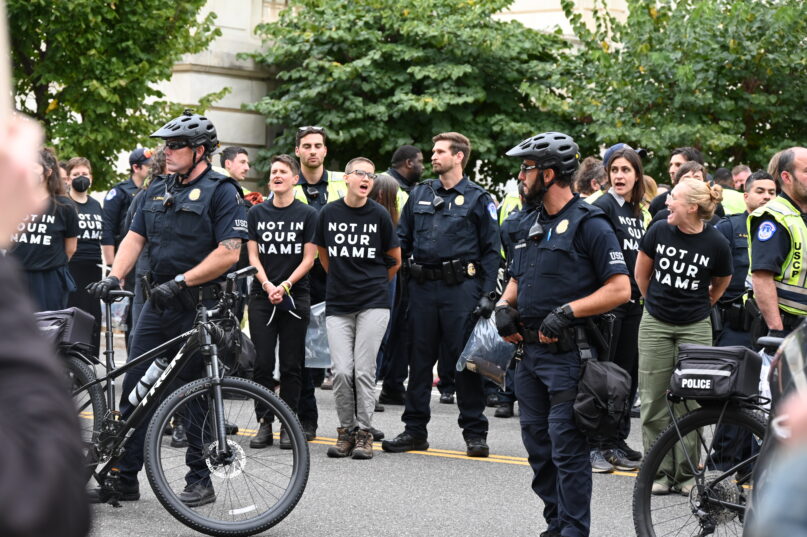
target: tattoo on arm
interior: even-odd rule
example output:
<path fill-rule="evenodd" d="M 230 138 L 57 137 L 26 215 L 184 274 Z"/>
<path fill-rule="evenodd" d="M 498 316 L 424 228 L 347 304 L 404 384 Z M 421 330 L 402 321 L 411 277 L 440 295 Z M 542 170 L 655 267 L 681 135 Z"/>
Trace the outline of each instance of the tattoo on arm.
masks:
<path fill-rule="evenodd" d="M 227 239 L 219 243 L 223 247 L 228 250 L 237 250 L 241 248 L 241 239 Z"/>

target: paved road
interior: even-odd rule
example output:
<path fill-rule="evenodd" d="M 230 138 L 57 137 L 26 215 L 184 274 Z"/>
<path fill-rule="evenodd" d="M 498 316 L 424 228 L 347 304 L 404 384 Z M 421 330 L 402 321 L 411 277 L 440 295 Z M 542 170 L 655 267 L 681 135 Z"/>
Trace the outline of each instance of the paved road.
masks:
<path fill-rule="evenodd" d="M 487 412 L 491 421 L 489 439 L 491 454 L 490 459 L 470 459 L 464 456 L 464 443 L 456 422 L 457 406 L 439 404 L 436 390 L 433 395 L 429 442 L 432 448 L 426 453 L 388 454 L 381 451 L 378 442 L 375 458 L 369 461 L 326 458 L 326 450 L 335 440 L 336 420 L 332 392 L 316 390 L 320 408 L 320 427 L 317 440 L 309 444 L 312 464 L 307 488 L 298 506 L 286 519 L 262 535 L 298 537 L 415 536 L 455 537 L 478 536 L 536 537 L 546 527 L 541 515 L 542 505 L 530 488 L 532 473 L 526 461 L 517 418 L 499 419 L 493 417 L 493 408 Z M 106 505 L 93 507 L 94 527 L 91 535 L 95 537 L 150 537 L 155 535 L 186 536 L 199 535 L 172 518 L 157 501 L 149 488 L 145 475 L 141 473 L 141 489 L 143 496 L 139 502 L 128 502 L 118 509 Z M 631 496 L 634 479 L 631 474 L 594 475 L 592 536 L 621 537 L 634 535 L 631 513 Z M 385 412 L 376 414 L 375 425 L 391 437 L 402 431 L 401 406 L 387 406 Z M 634 429 L 629 442 L 634 448 L 640 446 L 638 420 L 633 420 Z"/>

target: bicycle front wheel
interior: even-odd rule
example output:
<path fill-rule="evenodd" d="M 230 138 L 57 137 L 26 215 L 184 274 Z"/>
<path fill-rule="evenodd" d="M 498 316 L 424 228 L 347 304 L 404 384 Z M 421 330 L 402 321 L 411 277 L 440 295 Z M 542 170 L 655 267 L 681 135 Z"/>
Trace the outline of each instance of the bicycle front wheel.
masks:
<path fill-rule="evenodd" d="M 149 481 L 159 501 L 177 519 L 191 528 L 209 535 L 246 536 L 261 532 L 275 525 L 291 512 L 301 497 L 307 481 L 310 461 L 308 447 L 299 421 L 285 403 L 265 388 L 251 381 L 226 376 L 222 381 L 224 416 L 217 416 L 214 407 L 213 389 L 209 379 L 201 379 L 183 386 L 168 397 L 159 408 L 150 422 L 145 441 L 145 465 Z M 249 445 L 260 427 L 257 408 L 264 420 L 272 419 L 289 433 L 290 449 L 279 449 L 276 439 L 273 446 L 253 448 Z M 188 443 L 184 447 L 171 437 L 162 435 L 165 426 L 173 420 L 184 425 Z M 208 497 L 200 502 L 183 502 L 182 492 L 199 486 L 216 492 L 214 498 Z M 218 418 L 223 418 L 227 424 L 226 449 L 219 450 L 215 431 Z"/>
<path fill-rule="evenodd" d="M 746 504 L 752 488 L 753 467 L 765 433 L 765 423 L 759 412 L 730 406 L 724 410 L 721 405 L 701 407 L 678 420 L 678 431 L 672 423 L 662 432 L 646 455 L 637 477 L 633 498 L 633 515 L 637 537 L 715 535 L 741 535 Z"/>

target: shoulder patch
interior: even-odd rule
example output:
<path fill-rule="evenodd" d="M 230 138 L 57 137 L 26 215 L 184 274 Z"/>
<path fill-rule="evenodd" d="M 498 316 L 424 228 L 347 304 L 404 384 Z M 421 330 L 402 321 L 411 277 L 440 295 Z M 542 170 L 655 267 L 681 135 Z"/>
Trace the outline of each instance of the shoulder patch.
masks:
<path fill-rule="evenodd" d="M 488 212 L 490 216 L 494 221 L 498 221 L 497 214 L 497 213 L 495 205 L 492 201 L 488 203 L 487 208 Z"/>
<path fill-rule="evenodd" d="M 776 231 L 777 227 L 775 223 L 771 221 L 767 220 L 760 224 L 757 233 L 757 239 L 763 242 L 767 241 L 772 238 Z"/>
<path fill-rule="evenodd" d="M 105 200 L 109 200 L 113 199 L 116 195 L 117 191 L 114 187 L 113 189 L 110 189 L 110 190 L 105 198 Z"/>

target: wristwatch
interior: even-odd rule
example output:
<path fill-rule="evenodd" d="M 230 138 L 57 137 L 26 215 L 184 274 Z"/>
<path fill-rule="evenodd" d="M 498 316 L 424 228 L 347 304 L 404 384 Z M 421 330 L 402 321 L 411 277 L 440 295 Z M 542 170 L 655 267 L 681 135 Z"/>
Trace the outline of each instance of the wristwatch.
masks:
<path fill-rule="evenodd" d="M 174 282 L 181 288 L 186 290 L 187 286 L 185 279 L 185 275 L 184 274 L 180 274 L 176 276 L 175 275 Z"/>

